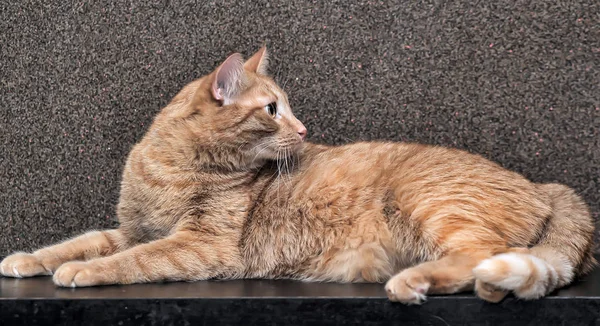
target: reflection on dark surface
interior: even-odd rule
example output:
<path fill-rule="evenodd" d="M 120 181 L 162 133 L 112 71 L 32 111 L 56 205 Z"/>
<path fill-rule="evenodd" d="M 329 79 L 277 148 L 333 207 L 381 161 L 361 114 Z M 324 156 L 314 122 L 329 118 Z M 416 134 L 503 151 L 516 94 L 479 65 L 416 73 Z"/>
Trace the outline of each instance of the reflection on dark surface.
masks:
<path fill-rule="evenodd" d="M 0 278 L 0 298 L 154 298 L 220 298 L 243 297 L 386 297 L 382 284 L 346 284 L 324 283 L 307 283 L 284 280 L 273 281 L 269 280 L 202 281 L 190 283 L 186 282 L 161 283 L 157 284 L 138 284 L 122 286 L 108 286 L 72 289 L 68 288 L 59 288 L 54 285 L 50 277 L 37 277 L 26 279 Z"/>
<path fill-rule="evenodd" d="M 18 298 L 29 299 L 40 298 L 84 299 L 123 298 L 228 298 L 251 297 L 259 298 L 280 297 L 367 298 L 386 298 L 383 284 L 347 284 L 325 283 L 308 283 L 284 280 L 246 280 L 224 281 L 202 281 L 191 283 L 182 282 L 155 284 L 139 284 L 123 286 L 109 286 L 73 289 L 55 287 L 50 277 L 37 277 L 26 279 L 0 278 L 0 299 L 14 299 Z M 550 297 L 600 297 L 600 270 L 596 269 L 593 273 L 582 280 L 569 287 L 559 291 Z M 451 296 L 457 298 L 473 297 L 470 293 Z"/>

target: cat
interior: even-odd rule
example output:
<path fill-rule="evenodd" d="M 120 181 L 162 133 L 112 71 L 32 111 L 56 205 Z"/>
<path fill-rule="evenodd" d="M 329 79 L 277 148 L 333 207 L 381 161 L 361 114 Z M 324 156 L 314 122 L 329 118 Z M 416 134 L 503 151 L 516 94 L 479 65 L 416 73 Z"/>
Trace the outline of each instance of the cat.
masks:
<path fill-rule="evenodd" d="M 304 142 L 308 130 L 293 114 L 286 94 L 267 74 L 268 56 L 264 47 L 245 62 L 240 54 L 232 54 L 215 71 L 185 86 L 157 116 L 141 141 L 130 152 L 124 169 L 117 212 L 120 222 L 119 229 L 92 232 L 31 253 L 16 253 L 4 259 L 0 265 L 2 275 L 12 277 L 51 275 L 57 286 L 74 287 L 166 281 L 255 278 L 342 282 L 384 282 L 388 299 L 408 304 L 422 304 L 428 295 L 473 291 L 482 299 L 497 303 L 510 292 L 522 299 L 537 299 L 589 272 L 594 267 L 593 246 L 594 225 L 588 207 L 571 188 L 558 184 L 537 184 L 482 157 L 455 149 L 409 143 L 363 142 L 335 147 Z"/>

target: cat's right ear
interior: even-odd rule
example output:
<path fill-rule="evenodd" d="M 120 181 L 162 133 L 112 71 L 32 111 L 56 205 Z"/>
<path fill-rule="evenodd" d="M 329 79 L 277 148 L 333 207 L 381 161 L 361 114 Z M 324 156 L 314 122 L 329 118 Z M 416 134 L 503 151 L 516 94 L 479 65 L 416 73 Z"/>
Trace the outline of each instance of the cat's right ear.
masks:
<path fill-rule="evenodd" d="M 247 70 L 258 74 L 265 75 L 267 74 L 268 59 L 268 55 L 267 51 L 266 46 L 264 46 L 256 52 L 250 59 L 248 59 L 244 65 L 244 68 Z"/>
<path fill-rule="evenodd" d="M 224 105 L 230 104 L 233 100 L 235 96 L 239 94 L 241 86 L 241 80 L 244 68 L 243 67 L 244 63 L 243 58 L 238 52 L 228 57 L 215 71 L 212 76 L 213 80 L 211 86 L 211 92 L 214 99 L 221 102 Z"/>

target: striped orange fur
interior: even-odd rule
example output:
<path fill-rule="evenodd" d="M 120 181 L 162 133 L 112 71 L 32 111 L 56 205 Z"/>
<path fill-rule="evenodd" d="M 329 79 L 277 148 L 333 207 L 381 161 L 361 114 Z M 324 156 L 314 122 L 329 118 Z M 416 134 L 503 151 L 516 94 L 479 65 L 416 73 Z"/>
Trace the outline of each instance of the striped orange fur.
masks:
<path fill-rule="evenodd" d="M 95 231 L 34 252 L 13 254 L 0 263 L 1 275 L 16 277 L 51 274 L 56 285 L 72 287 L 164 281 L 249 278 L 287 278 L 310 281 L 359 282 L 384 282 L 390 300 L 411 304 L 422 303 L 429 294 L 443 294 L 474 290 L 482 299 L 498 302 L 510 292 L 523 299 L 536 299 L 573 281 L 576 276 L 588 273 L 595 263 L 592 253 L 593 222 L 585 202 L 570 188 L 556 184 L 536 184 L 481 157 L 460 150 L 409 143 L 365 142 L 334 147 L 303 142 L 306 130 L 292 112 L 285 93 L 265 74 L 267 61 L 264 47 L 246 62 L 235 53 L 210 74 L 185 86 L 157 116 L 143 139 L 130 152 L 123 174 L 118 211 L 120 226 L 117 230 Z"/>

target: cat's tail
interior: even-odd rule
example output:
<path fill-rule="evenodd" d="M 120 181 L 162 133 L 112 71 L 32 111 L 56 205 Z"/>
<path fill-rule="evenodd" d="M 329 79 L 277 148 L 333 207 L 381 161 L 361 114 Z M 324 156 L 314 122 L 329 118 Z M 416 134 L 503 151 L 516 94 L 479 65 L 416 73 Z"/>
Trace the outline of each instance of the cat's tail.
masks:
<path fill-rule="evenodd" d="M 584 275 L 592 270 L 596 263 L 593 253 L 593 245 L 594 223 L 587 205 L 571 188 L 560 184 L 539 184 L 540 193 L 545 193 L 549 196 L 553 210 L 552 214 L 538 243 L 528 250 L 524 249 L 523 253 L 513 252 L 496 255 L 481 262 L 473 271 L 477 279 L 501 289 L 513 291 L 516 296 L 523 299 L 535 299 L 546 295 L 556 289 L 571 283 L 576 276 Z"/>

